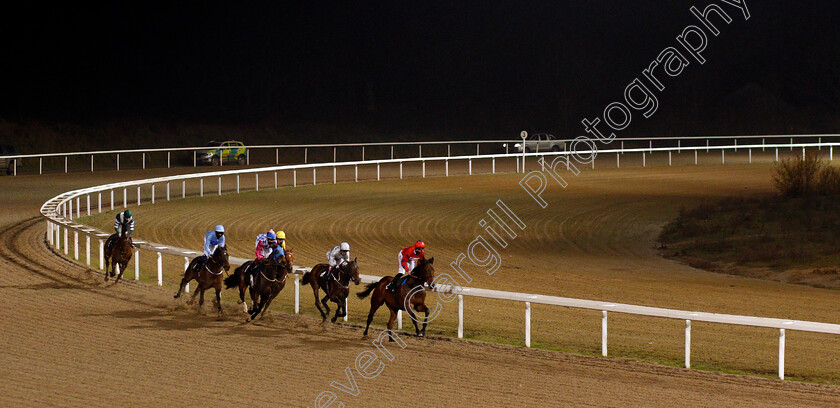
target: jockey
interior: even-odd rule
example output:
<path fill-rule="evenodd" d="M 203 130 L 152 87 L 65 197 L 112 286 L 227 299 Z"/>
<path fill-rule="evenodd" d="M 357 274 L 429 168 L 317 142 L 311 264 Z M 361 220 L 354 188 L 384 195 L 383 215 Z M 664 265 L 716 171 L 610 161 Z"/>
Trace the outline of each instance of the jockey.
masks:
<path fill-rule="evenodd" d="M 347 242 L 343 242 L 339 245 L 334 247 L 326 253 L 327 261 L 328 259 L 329 266 L 326 272 L 331 275 L 334 269 L 339 266 L 345 262 L 349 262 L 349 256 L 350 247 Z"/>
<path fill-rule="evenodd" d="M 252 278 L 256 276 L 256 273 L 260 271 L 265 264 L 271 259 L 276 262 L 279 257 L 278 253 L 284 256 L 285 252 L 278 242 L 278 234 L 274 232 L 271 228 L 267 233 L 258 235 L 255 242 L 255 248 L 256 258 L 251 271 Z"/>
<path fill-rule="evenodd" d="M 212 256 L 217 247 L 225 247 L 225 230 L 222 224 L 218 224 L 213 230 L 206 233 L 204 239 L 204 254 L 198 258 L 200 261 L 196 263 L 197 270 L 200 270 Z"/>
<path fill-rule="evenodd" d="M 286 241 L 285 243 L 286 237 L 285 232 L 281 230 L 276 233 L 276 237 L 278 242 L 278 244 L 284 251 L 287 249 L 286 246 Z"/>
<path fill-rule="evenodd" d="M 114 225 L 115 233 L 109 241 L 109 247 L 113 247 L 116 242 L 117 238 L 119 238 L 123 232 L 127 233 L 131 243 L 132 234 L 134 229 L 134 221 L 132 214 L 130 210 L 126 210 L 123 212 L 121 212 L 116 215 Z M 133 242 L 132 243 L 132 247 L 134 247 Z"/>
<path fill-rule="evenodd" d="M 400 263 L 398 273 L 386 288 L 393 293 L 395 293 L 397 287 L 401 285 L 402 282 L 398 283 L 404 275 L 409 275 L 416 265 L 417 261 L 424 258 L 425 254 L 424 252 L 425 244 L 422 240 L 418 240 L 415 244 L 403 248 L 398 255 L 399 263 Z"/>

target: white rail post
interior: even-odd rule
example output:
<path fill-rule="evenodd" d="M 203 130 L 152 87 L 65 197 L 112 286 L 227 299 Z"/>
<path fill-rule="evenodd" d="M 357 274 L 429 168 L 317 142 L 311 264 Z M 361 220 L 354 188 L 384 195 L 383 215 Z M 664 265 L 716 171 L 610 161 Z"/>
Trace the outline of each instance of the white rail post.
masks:
<path fill-rule="evenodd" d="M 779 158 L 778 160 L 778 148 L 775 148 L 775 159 L 774 161 L 778 162 Z"/>
<path fill-rule="evenodd" d="M 793 144 L 793 139 L 791 136 L 790 141 L 790 149 L 792 152 Z"/>
<path fill-rule="evenodd" d="M 140 206 L 141 204 L 141 187 L 139 184 L 137 187 L 137 205 Z"/>
<path fill-rule="evenodd" d="M 422 178 L 425 178 L 426 174 L 426 169 L 425 160 L 424 160 L 420 163 L 422 163 Z"/>
<path fill-rule="evenodd" d="M 472 175 L 472 158 L 468 159 L 468 175 Z"/>
<path fill-rule="evenodd" d="M 155 202 L 155 184 L 152 184 L 151 187 L 151 204 L 154 204 Z"/>
<path fill-rule="evenodd" d="M 643 167 L 646 167 L 646 156 L 645 152 L 642 152 L 643 158 Z"/>
<path fill-rule="evenodd" d="M 725 150 L 723 149 L 721 149 L 721 163 L 724 164 L 725 164 Z"/>
<path fill-rule="evenodd" d="M 608 355 L 607 350 L 607 329 L 608 325 L 607 320 L 607 311 L 602 311 L 602 356 L 605 357 Z"/>
<path fill-rule="evenodd" d="M 119 153 L 117 153 L 116 158 L 116 170 L 119 171 L 120 169 L 120 157 Z"/>
<path fill-rule="evenodd" d="M 821 137 L 819 137 L 818 140 L 818 150 L 821 150 Z"/>
<path fill-rule="evenodd" d="M 305 148 L 304 153 L 304 162 L 305 164 L 308 163 L 308 148 Z"/>
<path fill-rule="evenodd" d="M 275 164 L 278 165 L 279 165 L 279 148 L 276 148 L 275 151 Z"/>
<path fill-rule="evenodd" d="M 299 304 L 300 296 L 299 298 L 300 288 L 300 282 L 299 275 L 295 274 L 294 285 L 294 289 L 295 297 L 294 306 L 295 314 L 299 314 L 300 309 Z"/>
<path fill-rule="evenodd" d="M 530 302 L 525 302 L 526 309 L 525 310 L 525 346 L 529 348 L 531 347 L 531 306 Z"/>
<path fill-rule="evenodd" d="M 142 154 L 142 169 L 145 169 L 145 165 L 146 159 L 145 161 L 146 155 L 144 151 Z"/>
<path fill-rule="evenodd" d="M 422 158 L 423 157 L 422 154 L 422 145 L 418 145 L 418 158 Z"/>
<path fill-rule="evenodd" d="M 65 156 L 65 173 L 68 173 L 68 158 L 69 157 Z"/>
<path fill-rule="evenodd" d="M 163 281 L 162 260 L 162 256 L 161 252 L 157 252 L 157 269 L 158 285 L 162 287 Z"/>
<path fill-rule="evenodd" d="M 167 168 L 171 168 L 170 161 L 170 153 L 172 152 L 167 152 Z"/>
<path fill-rule="evenodd" d="M 99 192 L 98 193 L 98 212 L 101 213 L 102 211 L 102 195 L 101 191 Z"/>
<path fill-rule="evenodd" d="M 76 199 L 76 217 L 79 218 L 81 217 L 81 212 L 80 197 L 77 196 Z"/>
<path fill-rule="evenodd" d="M 491 163 L 492 161 L 491 170 L 491 174 L 495 174 L 495 157 L 493 157 Z"/>
<path fill-rule="evenodd" d="M 89 267 L 91 264 L 91 253 L 90 236 L 86 234 L 86 263 Z"/>
<path fill-rule="evenodd" d="M 694 150 L 694 164 L 697 165 L 698 163 L 698 151 L 696 150 Z"/>
<path fill-rule="evenodd" d="M 185 273 L 189 266 L 189 258 L 185 256 L 184 259 L 185 260 L 184 267 Z M 186 293 L 189 293 L 189 282 L 185 285 L 185 289 Z"/>
<path fill-rule="evenodd" d="M 358 165 L 354 165 L 354 181 L 357 182 L 358 182 Z"/>
<path fill-rule="evenodd" d="M 707 139 L 707 144 L 706 148 L 707 146 L 706 152 L 709 153 L 709 139 Z"/>
<path fill-rule="evenodd" d="M 127 208 L 127 187 L 124 187 L 123 192 L 123 207 L 126 208 Z M 112 202 L 113 200 L 113 190 L 112 192 Z M 113 211 L 113 208 L 112 209 Z"/>
<path fill-rule="evenodd" d="M 185 198 L 186 194 L 186 180 L 182 180 L 182 199 Z"/>
<path fill-rule="evenodd" d="M 240 192 L 240 176 L 238 173 L 236 176 L 236 191 L 238 195 Z"/>
<path fill-rule="evenodd" d="M 56 250 L 60 250 L 60 225 L 56 223 L 54 226 L 54 243 Z"/>
<path fill-rule="evenodd" d="M 200 178 L 200 195 L 202 198 L 204 194 L 204 187 L 203 178 Z"/>
<path fill-rule="evenodd" d="M 668 153 L 668 157 L 669 161 L 668 160 L 669 166 L 672 166 L 672 153 L 669 149 Z M 594 161 L 593 159 L 593 163 L 594 165 Z"/>
<path fill-rule="evenodd" d="M 678 139 L 678 154 L 681 153 L 681 140 Z"/>
<path fill-rule="evenodd" d="M 166 200 L 169 201 L 170 201 L 170 182 L 167 182 L 166 185 Z"/>
<path fill-rule="evenodd" d="M 296 187 L 296 170 L 293 170 L 293 187 Z"/>
<path fill-rule="evenodd" d="M 403 162 L 400 162 L 399 165 L 399 169 L 400 179 L 403 179 Z"/>
<path fill-rule="evenodd" d="M 458 297 L 458 322 L 457 335 L 458 339 L 463 338 L 463 330 L 464 324 L 463 315 L 463 295 L 459 294 Z"/>
<path fill-rule="evenodd" d="M 316 185 L 317 185 L 317 176 L 316 169 L 314 166 L 312 170 L 313 174 L 313 186 Z"/>
<path fill-rule="evenodd" d="M 784 380 L 785 346 L 785 329 L 780 329 L 779 342 L 779 378 Z"/>
<path fill-rule="evenodd" d="M 347 311 L 347 306 L 349 302 L 349 296 L 345 298 L 345 316 L 344 314 L 343 319 L 346 323 L 348 320 L 349 314 Z"/>
<path fill-rule="evenodd" d="M 99 268 L 100 270 L 104 270 L 104 241 L 101 239 L 99 239 Z"/>
<path fill-rule="evenodd" d="M 624 154 L 624 142 L 622 139 L 621 144 L 621 154 Z"/>
<path fill-rule="evenodd" d="M 737 152 L 737 138 L 735 138 L 734 141 L 734 151 Z"/>
<path fill-rule="evenodd" d="M 71 221 L 73 218 L 73 202 L 71 198 L 69 201 L 68 199 L 68 204 L 69 210 L 68 217 Z"/>
<path fill-rule="evenodd" d="M 40 158 L 39 156 L 39 175 L 42 174 L 43 174 L 43 165 L 42 167 L 43 158 Z"/>
<path fill-rule="evenodd" d="M 752 163 L 751 154 L 751 149 L 752 148 L 748 149 L 748 155 L 749 159 L 748 163 L 750 164 Z"/>
<path fill-rule="evenodd" d="M 361 161 L 365 161 L 365 146 L 362 146 L 361 156 Z"/>
<path fill-rule="evenodd" d="M 691 321 L 686 319 L 685 338 L 685 367 L 690 369 L 690 355 L 691 345 L 690 347 L 691 341 Z"/>
<path fill-rule="evenodd" d="M 398 329 L 402 329 L 402 311 L 400 310 L 398 310 L 397 315 L 397 327 Z"/>
<path fill-rule="evenodd" d="M 65 227 L 64 230 L 64 254 L 67 255 L 69 254 L 69 247 L 68 242 L 69 244 L 68 235 L 69 237 L 69 232 L 67 227 Z"/>
<path fill-rule="evenodd" d="M 479 143 L 476 143 L 476 153 L 477 157 L 479 154 L 480 156 Z"/>
<path fill-rule="evenodd" d="M 91 214 L 91 204 L 90 195 L 89 193 L 86 197 L 87 203 L 87 216 L 90 216 Z"/>
<path fill-rule="evenodd" d="M 833 161 L 833 146 L 830 146 L 830 161 Z"/>
<path fill-rule="evenodd" d="M 91 172 L 95 171 L 94 170 L 94 157 L 95 156 L 91 155 Z"/>
<path fill-rule="evenodd" d="M 333 149 L 333 162 L 335 163 L 337 160 L 337 149 L 335 146 Z"/>
<path fill-rule="evenodd" d="M 78 261 L 79 259 L 79 254 L 78 235 L 78 231 L 74 231 L 74 259 Z"/>
<path fill-rule="evenodd" d="M 805 157 L 805 148 L 803 145 L 802 150 L 802 158 L 804 161 Z"/>
<path fill-rule="evenodd" d="M 257 173 L 255 173 L 255 191 L 259 191 L 259 174 Z"/>
<path fill-rule="evenodd" d="M 618 153 L 616 153 L 616 160 L 617 168 L 620 168 L 620 154 Z"/>
<path fill-rule="evenodd" d="M 765 140 L 766 139 L 762 138 L 762 151 L 765 151 Z"/>
<path fill-rule="evenodd" d="M 135 249 L 134 254 L 135 265 L 134 268 L 134 280 L 139 280 L 140 271 L 139 254 L 139 249 Z"/>
<path fill-rule="evenodd" d="M 274 171 L 274 189 L 277 189 L 278 187 L 278 180 L 277 173 L 278 172 Z"/>
<path fill-rule="evenodd" d="M 380 181 L 380 163 L 377 163 L 377 181 Z"/>
<path fill-rule="evenodd" d="M 222 180 L 221 176 L 218 176 L 218 195 L 221 196 L 222 194 Z"/>
<path fill-rule="evenodd" d="M 250 166 L 250 154 L 249 149 L 246 148 L 245 151 L 246 161 L 246 165 Z"/>
<path fill-rule="evenodd" d="M 49 245 L 53 245 L 52 227 L 52 223 L 48 218 L 46 221 L 47 228 L 46 235 L 46 239 Z"/>
<path fill-rule="evenodd" d="M 390 159 L 393 160 L 394 158 L 394 147 L 392 144 L 390 147 Z"/>
<path fill-rule="evenodd" d="M 652 140 L 653 139 L 649 140 L 649 153 L 652 154 Z"/>

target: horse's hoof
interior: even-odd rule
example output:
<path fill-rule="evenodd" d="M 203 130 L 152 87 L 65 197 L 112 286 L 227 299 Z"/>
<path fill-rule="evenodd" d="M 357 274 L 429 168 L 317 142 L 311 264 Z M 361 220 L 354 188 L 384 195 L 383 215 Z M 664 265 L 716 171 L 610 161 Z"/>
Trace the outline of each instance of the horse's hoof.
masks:
<path fill-rule="evenodd" d="M 418 333 L 417 336 L 418 337 L 422 338 L 425 337 L 424 333 Z"/>

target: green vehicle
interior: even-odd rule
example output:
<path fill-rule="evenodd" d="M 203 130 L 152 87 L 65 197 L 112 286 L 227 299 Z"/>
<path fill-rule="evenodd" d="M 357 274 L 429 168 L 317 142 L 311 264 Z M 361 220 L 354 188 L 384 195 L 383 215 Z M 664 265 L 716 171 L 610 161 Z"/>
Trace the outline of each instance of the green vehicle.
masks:
<path fill-rule="evenodd" d="M 239 141 L 231 141 L 222 142 L 212 141 L 206 145 L 214 149 L 199 153 L 198 161 L 205 164 L 220 165 L 225 163 L 234 162 L 241 165 L 246 164 L 248 152 L 243 143 Z"/>

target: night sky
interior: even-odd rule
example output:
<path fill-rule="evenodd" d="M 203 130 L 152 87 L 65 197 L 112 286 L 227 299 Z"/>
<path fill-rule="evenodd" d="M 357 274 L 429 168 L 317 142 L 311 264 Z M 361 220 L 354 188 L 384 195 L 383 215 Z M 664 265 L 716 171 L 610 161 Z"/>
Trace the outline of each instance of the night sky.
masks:
<path fill-rule="evenodd" d="M 2 23 L 3 61 L 1 119 L 83 122 L 129 118 L 232 124 L 268 123 L 286 127 L 312 124 L 357 127 L 384 134 L 419 131 L 471 138 L 486 137 L 515 137 L 520 129 L 545 130 L 563 136 L 583 135 L 582 119 L 601 116 L 608 103 L 624 100 L 623 91 L 667 47 L 680 47 L 676 38 L 687 25 L 701 25 L 688 9 L 716 3 L 732 17 L 730 25 L 713 17 L 721 34 L 709 37 L 704 66 L 692 59 L 679 76 L 664 78 L 665 91 L 656 92 L 659 108 L 650 119 L 637 114 L 621 135 L 837 132 L 840 125 L 840 9 L 835 1 L 746 1 L 751 17 L 746 22 L 740 10 L 722 1 L 580 1 L 555 2 L 359 2 L 233 3 L 141 2 L 96 5 L 43 3 L 7 10 Z"/>

